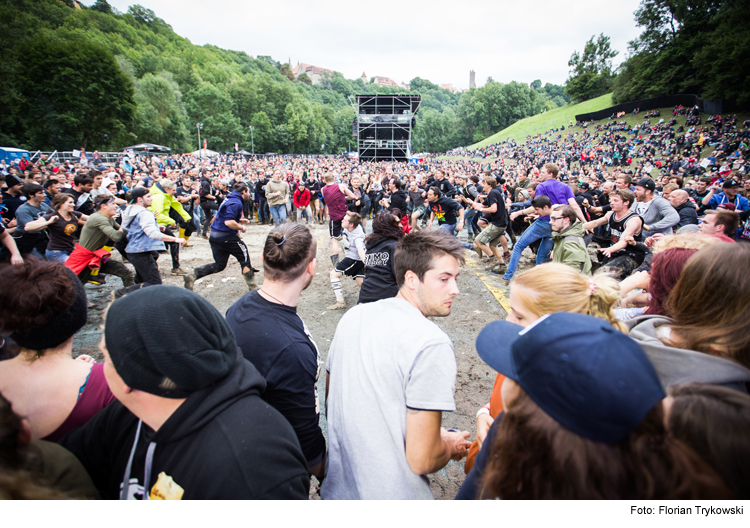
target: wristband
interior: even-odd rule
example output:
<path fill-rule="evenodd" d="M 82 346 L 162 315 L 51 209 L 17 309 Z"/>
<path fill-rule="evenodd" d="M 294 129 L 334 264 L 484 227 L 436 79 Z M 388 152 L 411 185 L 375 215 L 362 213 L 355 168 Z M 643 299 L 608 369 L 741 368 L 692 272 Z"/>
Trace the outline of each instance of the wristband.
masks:
<path fill-rule="evenodd" d="M 476 418 L 479 418 L 480 415 L 485 414 L 489 416 L 490 415 L 490 411 L 488 406 L 483 406 L 477 411 Z"/>

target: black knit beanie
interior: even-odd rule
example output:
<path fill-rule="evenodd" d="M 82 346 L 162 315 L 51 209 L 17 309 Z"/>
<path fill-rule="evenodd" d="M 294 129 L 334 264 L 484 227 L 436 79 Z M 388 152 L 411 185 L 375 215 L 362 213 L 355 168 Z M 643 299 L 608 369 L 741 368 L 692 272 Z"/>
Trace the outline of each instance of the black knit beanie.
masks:
<path fill-rule="evenodd" d="M 71 304 L 64 310 L 57 314 L 43 326 L 31 330 L 23 335 L 17 332 L 12 333 L 10 337 L 16 344 L 27 349 L 39 351 L 58 347 L 72 336 L 87 323 L 87 299 L 83 284 L 70 269 L 65 268 L 74 287 L 74 293 Z"/>
<path fill-rule="evenodd" d="M 238 352 L 234 336 L 223 316 L 206 300 L 199 295 L 183 288 L 159 285 L 138 290 L 114 302 L 108 310 L 105 326 L 105 344 L 116 371 L 129 387 L 166 398 L 185 398 L 191 393 L 207 387 L 227 375 L 235 365 Z"/>

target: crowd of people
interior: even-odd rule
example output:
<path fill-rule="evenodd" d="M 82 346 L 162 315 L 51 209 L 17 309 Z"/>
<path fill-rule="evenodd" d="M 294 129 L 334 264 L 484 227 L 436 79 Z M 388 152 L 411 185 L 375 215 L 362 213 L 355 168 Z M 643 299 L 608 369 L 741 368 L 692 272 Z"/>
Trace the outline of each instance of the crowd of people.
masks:
<path fill-rule="evenodd" d="M 599 131 L 533 138 L 525 145 L 505 144 L 490 164 L 429 158 L 424 164 L 358 162 L 338 157 L 140 156 L 105 167 L 50 161 L 0 168 L 3 173 L 0 282 L 0 467 L 0 497 L 38 498 L 173 499 L 208 498 L 336 499 L 432 499 L 428 477 L 452 460 L 462 461 L 467 475 L 456 499 L 750 499 L 750 321 L 750 284 L 745 274 L 750 258 L 748 127 L 714 119 L 711 127 L 673 137 L 668 126 L 656 125 L 638 142 L 619 135 L 616 122 Z M 477 333 L 476 352 L 498 375 L 476 417 L 476 434 L 442 427 L 443 413 L 455 411 L 457 365 L 451 339 L 432 319 L 451 315 L 461 269 L 466 259 L 476 259 L 509 288 L 510 313 Z M 296 308 L 320 265 L 314 224 L 328 224 L 332 310 L 345 310 L 321 367 L 321 351 Z M 104 362 L 74 352 L 73 337 L 87 321 L 86 283 L 115 282 L 99 346 Z M 237 260 L 249 290 L 223 314 L 191 289 L 198 278 L 225 270 L 231 255 Z M 195 232 L 208 239 L 214 262 L 191 270 L 180 265 L 180 255 Z M 269 223 L 258 268 L 253 267 L 241 234 Z M 163 285 L 156 259 L 169 252 L 172 276 L 183 277 L 184 288 Z M 341 282 L 347 276 L 357 282 L 358 302 L 347 304 Z M 635 160 L 636 168 L 604 162 L 613 151 Z M 325 395 L 318 395 L 318 378 L 325 374 Z M 703 145 L 714 148 L 701 159 Z"/>

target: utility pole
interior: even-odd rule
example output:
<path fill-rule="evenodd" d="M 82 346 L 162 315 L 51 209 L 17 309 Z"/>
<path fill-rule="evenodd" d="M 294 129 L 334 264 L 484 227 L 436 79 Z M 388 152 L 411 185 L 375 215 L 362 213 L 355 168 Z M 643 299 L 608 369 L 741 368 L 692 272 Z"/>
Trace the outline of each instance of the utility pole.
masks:
<path fill-rule="evenodd" d="M 251 126 L 249 128 L 251 132 L 251 147 L 252 153 L 254 156 L 254 138 L 253 134 L 254 128 L 255 127 Z"/>
<path fill-rule="evenodd" d="M 201 143 L 200 132 L 203 127 L 203 124 L 201 123 L 197 123 L 198 137 L 199 143 L 199 147 L 198 152 L 199 150 L 199 159 L 202 159 Z"/>

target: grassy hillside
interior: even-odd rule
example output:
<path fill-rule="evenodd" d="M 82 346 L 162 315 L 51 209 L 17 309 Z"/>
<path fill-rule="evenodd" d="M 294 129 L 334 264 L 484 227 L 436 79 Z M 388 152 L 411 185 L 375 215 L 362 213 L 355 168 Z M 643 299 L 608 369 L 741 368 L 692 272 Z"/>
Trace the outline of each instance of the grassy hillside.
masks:
<path fill-rule="evenodd" d="M 575 119 L 575 115 L 596 111 L 612 106 L 612 93 L 574 105 L 568 105 L 520 120 L 509 127 L 467 148 L 472 149 L 480 148 L 493 143 L 504 141 L 509 138 L 521 143 L 525 141 L 526 136 L 543 132 L 563 125 L 567 126 Z"/>

